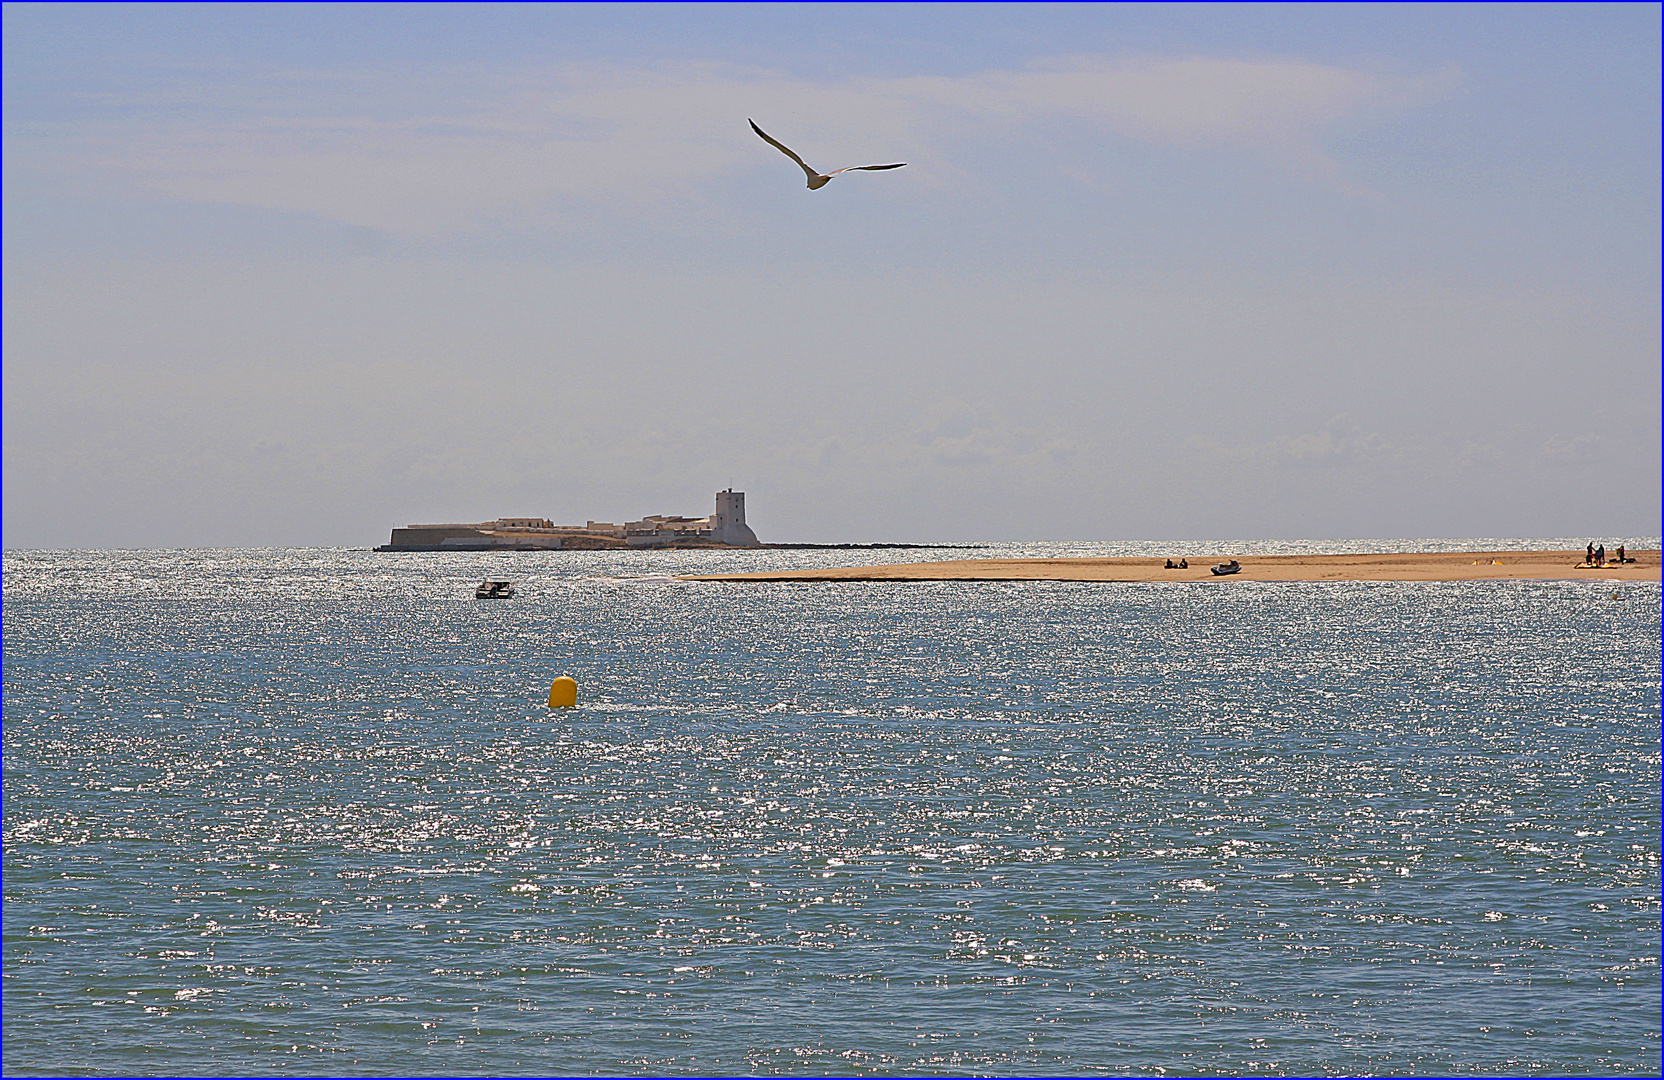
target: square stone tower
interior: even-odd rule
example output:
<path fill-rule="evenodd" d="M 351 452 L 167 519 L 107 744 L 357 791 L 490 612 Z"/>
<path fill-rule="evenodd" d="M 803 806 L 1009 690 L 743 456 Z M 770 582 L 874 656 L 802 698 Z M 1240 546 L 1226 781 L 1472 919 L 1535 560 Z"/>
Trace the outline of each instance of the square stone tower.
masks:
<path fill-rule="evenodd" d="M 744 493 L 729 489 L 717 493 L 715 512 L 712 517 L 711 539 L 721 543 L 737 546 L 758 546 L 760 542 L 754 533 L 746 523 L 745 514 Z"/>

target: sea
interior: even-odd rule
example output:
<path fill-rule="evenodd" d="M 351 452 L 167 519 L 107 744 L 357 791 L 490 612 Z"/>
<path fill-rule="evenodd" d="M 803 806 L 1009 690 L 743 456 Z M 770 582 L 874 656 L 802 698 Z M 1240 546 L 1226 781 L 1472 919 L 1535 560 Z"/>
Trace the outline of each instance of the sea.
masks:
<path fill-rule="evenodd" d="M 997 544 L 972 549 L 412 553 L 341 549 L 9 551 L 4 554 L 4 1070 L 7 1075 L 1658 1075 L 1660 1071 L 1660 585 L 1592 580 L 1375 583 L 691 583 L 676 575 L 965 557 L 1147 555 L 1199 558 L 1323 551 L 1583 548 L 1575 539 Z M 551 679 L 576 679 L 577 708 L 547 708 Z M 513 600 L 475 601 L 483 578 L 512 580 Z"/>

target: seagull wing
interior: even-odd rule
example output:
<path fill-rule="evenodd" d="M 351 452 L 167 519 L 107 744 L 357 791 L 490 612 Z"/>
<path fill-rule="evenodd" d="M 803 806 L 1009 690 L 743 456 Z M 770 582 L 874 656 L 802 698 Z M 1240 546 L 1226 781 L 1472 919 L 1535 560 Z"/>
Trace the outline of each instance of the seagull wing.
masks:
<path fill-rule="evenodd" d="M 908 163 L 896 163 L 892 164 L 888 164 L 848 167 L 826 174 L 828 176 L 835 176 L 848 171 L 868 170 L 871 171 L 888 170 L 903 167 Z"/>
<path fill-rule="evenodd" d="M 805 164 L 799 156 L 787 147 L 770 136 L 748 118 L 748 122 L 756 134 L 780 151 L 802 168 L 811 180 L 819 178 L 820 174 Z"/>

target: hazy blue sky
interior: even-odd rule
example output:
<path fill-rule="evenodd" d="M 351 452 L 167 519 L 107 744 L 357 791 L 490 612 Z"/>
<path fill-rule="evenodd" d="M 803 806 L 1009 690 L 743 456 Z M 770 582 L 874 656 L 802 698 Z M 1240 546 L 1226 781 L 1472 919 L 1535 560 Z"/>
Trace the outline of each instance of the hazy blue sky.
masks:
<path fill-rule="evenodd" d="M 1193 7 L 4 5 L 5 546 L 380 544 L 393 524 L 542 514 L 562 521 L 708 512 L 717 488 L 745 489 L 753 526 L 766 541 L 1615 535 L 1657 534 L 1660 516 L 1659 6 Z M 797 168 L 749 132 L 748 116 L 821 168 L 904 160 L 902 171 L 848 174 L 811 193 Z"/>

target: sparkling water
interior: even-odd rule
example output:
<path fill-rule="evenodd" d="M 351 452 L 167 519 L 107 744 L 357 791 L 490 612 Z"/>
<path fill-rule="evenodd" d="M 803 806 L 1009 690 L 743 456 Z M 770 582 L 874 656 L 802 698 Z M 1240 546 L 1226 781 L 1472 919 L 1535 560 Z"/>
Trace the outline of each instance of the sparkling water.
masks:
<path fill-rule="evenodd" d="M 1256 555 L 1345 545 L 1001 545 L 984 551 L 586 552 L 391 555 L 360 551 L 14 552 L 5 555 L 4 1065 L 8 1074 L 1157 1073 L 1658 1073 L 1660 1066 L 1660 587 L 1654 582 L 684 584 L 677 573 L 1018 554 Z M 579 708 L 547 710 L 549 680 L 576 678 Z M 472 587 L 485 577 L 515 581 L 513 601 L 474 601 Z M 1543 542 L 1461 541 L 1424 548 L 1529 547 Z"/>

